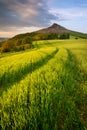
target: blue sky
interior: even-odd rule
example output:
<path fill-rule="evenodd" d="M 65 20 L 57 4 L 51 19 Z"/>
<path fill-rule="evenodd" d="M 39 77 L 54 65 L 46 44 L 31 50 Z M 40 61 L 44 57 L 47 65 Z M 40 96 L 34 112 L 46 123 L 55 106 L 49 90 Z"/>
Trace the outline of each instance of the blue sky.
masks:
<path fill-rule="evenodd" d="M 87 33 L 87 0 L 13 0 L 0 0 L 0 37 L 11 37 L 17 34 L 23 33 L 30 32 L 43 28 L 47 27 L 54 23 L 60 24 L 61 25 L 71 30 Z"/>
<path fill-rule="evenodd" d="M 79 32 L 87 33 L 87 0 L 57 0 L 59 1 L 55 0 L 51 0 L 51 2 L 49 4 L 50 9 L 51 13 L 56 14 L 58 16 L 59 14 L 59 21 L 56 21 L 57 23 L 62 25 L 72 30 L 81 31 Z"/>

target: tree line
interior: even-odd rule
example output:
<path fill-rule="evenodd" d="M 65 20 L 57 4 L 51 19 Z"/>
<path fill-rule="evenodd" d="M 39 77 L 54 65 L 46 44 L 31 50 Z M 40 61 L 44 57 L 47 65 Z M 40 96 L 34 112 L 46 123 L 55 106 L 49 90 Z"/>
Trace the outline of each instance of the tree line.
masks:
<path fill-rule="evenodd" d="M 28 36 L 25 36 L 27 37 L 17 39 L 15 40 L 16 39 L 11 39 L 4 42 L 2 47 L 1 48 L 1 52 L 9 52 L 16 51 L 20 51 L 28 49 L 30 49 L 32 45 L 32 38 Z"/>
<path fill-rule="evenodd" d="M 27 33 L 29 34 L 23 34 L 22 36 L 22 34 L 8 40 L 4 42 L 3 41 L 0 47 L 0 51 L 1 53 L 8 52 L 20 51 L 24 50 L 29 49 L 32 47 L 32 42 L 38 40 L 44 40 L 59 39 L 69 39 L 70 38 L 70 34 L 68 33 L 61 34 L 55 33 L 40 33 L 42 34 L 36 33 L 29 33 L 31 34 Z"/>

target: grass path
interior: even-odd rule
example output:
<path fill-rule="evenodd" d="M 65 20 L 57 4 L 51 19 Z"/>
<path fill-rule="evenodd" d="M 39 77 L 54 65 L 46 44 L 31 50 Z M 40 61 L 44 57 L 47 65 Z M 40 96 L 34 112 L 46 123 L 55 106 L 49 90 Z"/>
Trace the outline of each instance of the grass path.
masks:
<path fill-rule="evenodd" d="M 77 83 L 79 88 L 76 94 L 77 94 L 78 97 L 77 106 L 78 109 L 81 117 L 83 120 L 84 124 L 86 127 L 87 130 L 87 53 L 86 52 L 87 48 L 83 49 L 72 50 L 73 56 L 76 61 L 77 65 L 78 65 L 78 69 L 79 73 L 77 79 Z M 77 69 L 76 72 L 77 74 Z"/>
<path fill-rule="evenodd" d="M 69 61 L 72 61 L 73 59 L 72 68 L 69 70 L 73 72 L 72 73 L 77 85 L 78 86 L 76 91 L 75 94 L 76 95 L 71 95 L 74 93 L 70 93 L 70 94 L 72 97 L 73 100 L 75 97 L 75 100 L 74 100 L 79 113 L 81 118 L 82 118 L 84 125 L 84 127 L 85 125 L 87 129 L 87 83 L 86 85 L 87 81 L 87 73 L 83 71 L 85 70 L 83 69 L 82 68 L 83 64 L 80 64 L 81 56 L 80 57 L 79 61 L 78 63 L 78 58 L 76 58 L 80 55 L 76 55 L 74 51 L 71 52 L 69 51 L 70 54 Z M 72 56 L 72 60 L 71 58 Z M 81 51 L 80 52 L 81 54 Z"/>

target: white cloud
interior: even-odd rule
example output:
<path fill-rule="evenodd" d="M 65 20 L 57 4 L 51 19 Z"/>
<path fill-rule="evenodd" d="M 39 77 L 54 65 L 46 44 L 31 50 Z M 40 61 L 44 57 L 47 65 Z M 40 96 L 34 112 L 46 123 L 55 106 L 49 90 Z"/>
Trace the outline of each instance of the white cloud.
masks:
<path fill-rule="evenodd" d="M 56 16 L 55 15 L 50 13 L 48 7 L 47 8 L 47 3 L 43 0 L 18 0 L 12 1 L 14 0 L 10 0 L 4 1 L 6 0 L 0 0 L 0 30 L 4 31 L 8 31 L 8 28 L 12 27 L 16 28 L 15 27 L 19 28 L 22 27 L 20 28 L 27 27 L 33 27 L 31 26 L 38 27 L 43 27 L 48 26 L 52 19 L 56 19 Z"/>
<path fill-rule="evenodd" d="M 58 15 L 62 18 L 67 20 L 68 19 L 73 19 L 78 18 L 87 17 L 87 9 L 86 8 L 74 7 L 72 8 L 63 8 L 55 9 L 51 9 L 50 12 L 51 13 L 55 14 L 57 16 Z"/>
<path fill-rule="evenodd" d="M 10 27 L 5 31 L 1 31 L 0 33 L 0 37 L 12 37 L 18 34 L 20 34 L 24 33 L 31 32 L 41 29 L 42 28 L 36 27 Z M 13 32 L 13 30 L 14 30 L 14 31 Z"/>

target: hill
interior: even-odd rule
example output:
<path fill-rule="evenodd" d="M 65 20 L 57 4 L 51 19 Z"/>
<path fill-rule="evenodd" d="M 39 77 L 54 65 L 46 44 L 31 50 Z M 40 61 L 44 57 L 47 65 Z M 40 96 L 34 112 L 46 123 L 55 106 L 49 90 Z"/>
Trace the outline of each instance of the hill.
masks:
<path fill-rule="evenodd" d="M 64 34 L 68 33 L 72 36 L 79 38 L 87 39 L 87 34 L 85 34 L 83 33 L 70 30 L 62 26 L 55 23 L 53 25 L 47 28 L 42 29 L 35 32 L 35 33 L 40 34 L 46 34 L 51 33 L 51 34 L 55 33 L 60 34 Z"/>
<path fill-rule="evenodd" d="M 58 34 L 60 35 L 65 34 L 70 34 L 70 35 L 75 37 L 87 39 L 87 34 L 86 34 L 79 32 L 74 31 L 67 29 L 64 27 L 55 23 L 53 24 L 49 27 L 36 31 L 29 33 L 19 34 L 11 38 L 11 40 L 15 40 L 22 39 L 27 36 L 31 37 L 33 40 L 44 40 L 48 38 L 50 39 L 48 35 L 52 35 L 51 36 L 54 34 L 57 34 L 57 37 L 55 38 L 56 37 L 52 37 L 53 39 L 58 39 L 61 37 L 58 37 Z"/>
<path fill-rule="evenodd" d="M 67 29 L 55 23 L 53 25 L 47 28 L 39 30 L 40 31 L 36 31 L 36 33 L 69 33 L 71 32 Z"/>
<path fill-rule="evenodd" d="M 72 36 L 77 39 L 80 38 L 82 38 L 87 39 L 87 34 L 80 33 L 78 32 L 72 31 L 55 23 L 49 27 L 33 32 L 30 33 L 20 34 L 13 37 L 4 42 L 1 42 L 0 44 L 0 48 L 1 52 L 4 52 L 17 51 L 29 49 L 32 47 L 32 41 L 43 40 L 59 39 L 70 39 L 70 36 Z"/>

